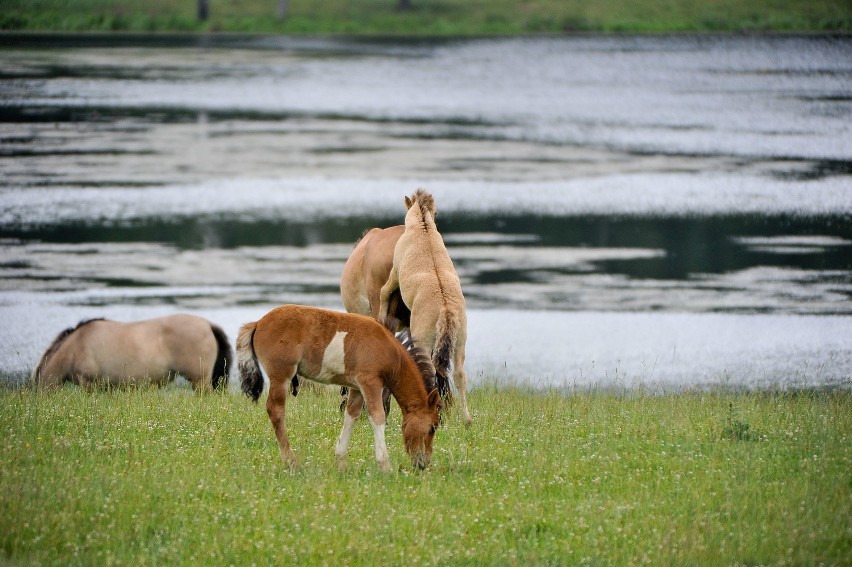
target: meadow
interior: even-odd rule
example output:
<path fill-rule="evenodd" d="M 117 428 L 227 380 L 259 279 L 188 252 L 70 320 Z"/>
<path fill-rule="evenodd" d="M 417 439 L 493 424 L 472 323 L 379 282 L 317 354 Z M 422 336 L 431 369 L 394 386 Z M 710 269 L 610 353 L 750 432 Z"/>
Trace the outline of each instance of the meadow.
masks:
<path fill-rule="evenodd" d="M 328 33 L 366 35 L 466 35 L 595 32 L 794 31 L 849 31 L 852 27 L 852 11 L 847 0 L 789 0 L 764 2 L 672 0 L 649 0 L 645 2 L 570 0 L 410 0 L 411 8 L 402 10 L 398 0 L 290 0 L 286 21 L 277 19 L 277 0 L 209 0 L 209 18 L 202 22 L 197 19 L 197 0 L 148 0 L 144 3 L 124 0 L 1 0 L 0 7 L 0 30 L 177 32 L 196 31 L 266 33 Z"/>
<path fill-rule="evenodd" d="M 341 424 L 336 391 L 305 391 L 288 405 L 288 426 L 301 467 L 295 472 L 283 469 L 264 407 L 232 393 L 197 395 L 180 388 L 87 392 L 71 387 L 44 394 L 20 388 L 0 390 L 0 563 L 20 565 L 299 564 L 514 565 L 739 565 L 848 565 L 852 554 L 852 394 L 848 390 L 763 393 L 696 392 L 653 394 L 640 390 L 567 392 L 483 386 L 470 394 L 475 423 L 466 429 L 452 413 L 438 434 L 431 468 L 414 473 L 401 445 L 398 408 L 392 408 L 387 439 L 396 473 L 380 474 L 375 464 L 370 427 L 361 419 L 353 437 L 347 471 L 337 472 L 332 450 Z"/>

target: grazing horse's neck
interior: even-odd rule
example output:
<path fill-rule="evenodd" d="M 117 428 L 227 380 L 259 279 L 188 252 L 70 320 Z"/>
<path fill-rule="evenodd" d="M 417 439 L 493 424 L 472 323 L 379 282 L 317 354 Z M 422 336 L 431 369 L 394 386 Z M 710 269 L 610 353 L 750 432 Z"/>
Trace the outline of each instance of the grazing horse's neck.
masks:
<path fill-rule="evenodd" d="M 403 413 L 405 414 L 428 406 L 428 394 L 422 381 L 422 377 L 418 371 L 412 372 L 403 365 L 400 369 L 398 374 L 393 380 L 389 380 L 385 385 L 397 401 Z"/>

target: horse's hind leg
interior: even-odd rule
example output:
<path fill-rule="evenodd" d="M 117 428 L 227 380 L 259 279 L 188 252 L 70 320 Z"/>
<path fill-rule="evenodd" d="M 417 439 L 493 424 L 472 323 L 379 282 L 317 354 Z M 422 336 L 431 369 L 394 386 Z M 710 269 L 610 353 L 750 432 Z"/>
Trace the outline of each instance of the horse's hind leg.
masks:
<path fill-rule="evenodd" d="M 460 404 L 463 414 L 463 418 L 466 425 L 470 425 L 472 421 L 472 417 L 468 406 L 466 396 L 467 392 L 466 383 L 466 374 L 464 368 L 464 351 L 463 347 L 455 356 L 453 372 L 453 380 L 460 399 Z"/>
<path fill-rule="evenodd" d="M 363 397 L 359 391 L 350 388 L 348 399 L 344 413 L 344 423 L 339 438 L 335 447 L 335 454 L 337 458 L 338 465 L 338 469 L 342 471 L 346 469 L 346 456 L 354 426 L 363 409 L 364 401 Z"/>
<path fill-rule="evenodd" d="M 187 372 L 182 371 L 173 373 L 173 375 L 180 374 L 184 376 L 190 383 L 194 391 L 197 392 L 207 393 L 212 391 L 212 379 L 209 373 L 205 374 L 200 372 Z"/>
<path fill-rule="evenodd" d="M 167 382 L 173 381 L 179 374 L 185 378 L 191 385 L 194 391 L 205 393 L 212 391 L 212 372 L 200 357 L 195 363 L 185 363 L 182 365 L 177 365 L 174 369 L 170 371 L 170 376 Z"/>
<path fill-rule="evenodd" d="M 286 402 L 291 379 L 296 373 L 296 368 L 294 365 L 289 372 L 289 377 L 281 380 L 279 377 L 269 376 L 269 390 L 266 407 L 268 415 L 275 433 L 279 446 L 280 455 L 285 466 L 291 468 L 296 468 L 295 455 L 291 449 L 285 424 Z"/>

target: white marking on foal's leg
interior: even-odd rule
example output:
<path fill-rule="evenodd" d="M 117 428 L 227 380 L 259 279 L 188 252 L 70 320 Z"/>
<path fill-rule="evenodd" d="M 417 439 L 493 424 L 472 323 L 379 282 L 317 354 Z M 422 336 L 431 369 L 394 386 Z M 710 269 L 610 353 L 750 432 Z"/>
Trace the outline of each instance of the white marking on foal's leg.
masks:
<path fill-rule="evenodd" d="M 335 449 L 335 453 L 338 463 L 338 468 L 342 470 L 346 465 L 346 456 L 356 420 L 356 418 L 352 417 L 346 410 L 344 413 L 344 423 L 338 440 Z"/>
<path fill-rule="evenodd" d="M 383 472 L 388 472 L 392 471 L 390 462 L 389 455 L 385 439 L 385 423 L 378 424 L 373 420 L 372 416 L 369 416 L 369 420 L 374 432 L 375 454 L 380 468 Z"/>

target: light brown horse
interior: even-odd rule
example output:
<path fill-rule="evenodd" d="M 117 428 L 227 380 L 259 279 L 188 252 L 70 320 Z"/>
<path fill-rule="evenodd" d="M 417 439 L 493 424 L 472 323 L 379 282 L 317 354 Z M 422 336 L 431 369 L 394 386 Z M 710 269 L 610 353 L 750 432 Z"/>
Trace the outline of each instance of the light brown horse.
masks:
<path fill-rule="evenodd" d="M 374 228 L 365 232 L 354 248 L 342 271 L 340 287 L 342 300 L 347 312 L 371 316 L 379 321 L 379 292 L 387 279 L 393 264 L 393 253 L 395 245 L 405 230 L 403 224 L 384 229 Z M 398 322 L 393 331 L 410 326 L 410 311 L 404 303 L 398 289 L 390 295 L 388 310 Z M 387 414 L 390 410 L 390 393 L 386 388 L 383 393 L 383 405 Z M 341 390 L 341 411 L 348 403 L 347 390 L 344 386 Z M 392 325 L 391 319 L 384 319 L 384 320 Z"/>
<path fill-rule="evenodd" d="M 286 399 L 296 376 L 321 383 L 346 386 L 351 389 L 341 432 L 335 450 L 339 467 L 343 468 L 354 424 L 365 404 L 374 435 L 376 459 L 382 471 L 391 471 L 391 466 L 384 434 L 386 421 L 382 403 L 382 388 L 389 389 L 402 410 L 402 430 L 405 446 L 414 466 L 423 470 L 430 463 L 433 439 L 438 426 L 441 402 L 429 357 L 408 338 L 400 343 L 389 330 L 373 319 L 365 316 L 296 305 L 284 305 L 271 311 L 259 320 L 242 326 L 237 339 L 237 354 L 243 392 L 254 401 L 258 400 L 264 388 L 264 374 L 268 378 L 269 386 L 266 408 L 278 442 L 280 454 L 285 466 L 292 467 L 297 463 L 290 445 L 285 423 Z"/>
<path fill-rule="evenodd" d="M 55 387 L 69 381 L 82 386 L 109 385 L 124 385 L 148 383 L 162 385 L 172 381 L 179 374 L 185 377 L 196 391 L 214 389 L 226 383 L 229 364 L 232 360 L 232 352 L 228 338 L 222 329 L 204 318 L 185 314 L 179 314 L 135 322 L 126 323 L 102 319 L 87 320 L 61 332 L 46 351 L 31 374 L 31 381 L 38 387 Z"/>
<path fill-rule="evenodd" d="M 435 204 L 431 194 L 419 188 L 411 198 L 405 197 L 406 213 L 404 231 L 394 248 L 393 263 L 386 282 L 380 290 L 379 317 L 387 317 L 393 292 L 399 290 L 403 300 L 411 312 L 410 328 L 412 336 L 431 353 L 440 393 L 447 400 L 451 400 L 450 379 L 451 374 L 460 399 L 464 421 L 469 424 L 472 419 L 466 400 L 466 376 L 464 368 L 466 333 L 466 321 L 465 302 L 459 279 L 442 238 L 435 224 Z"/>
<path fill-rule="evenodd" d="M 380 290 L 387 280 L 393 265 L 394 248 L 405 229 L 404 225 L 397 225 L 386 229 L 374 228 L 367 231 L 357 243 L 343 269 L 340 286 L 342 301 L 347 312 L 368 315 L 379 320 Z M 400 322 L 401 327 L 408 327 L 410 323 L 410 311 L 402 300 L 398 289 L 390 293 L 388 313 Z"/>

